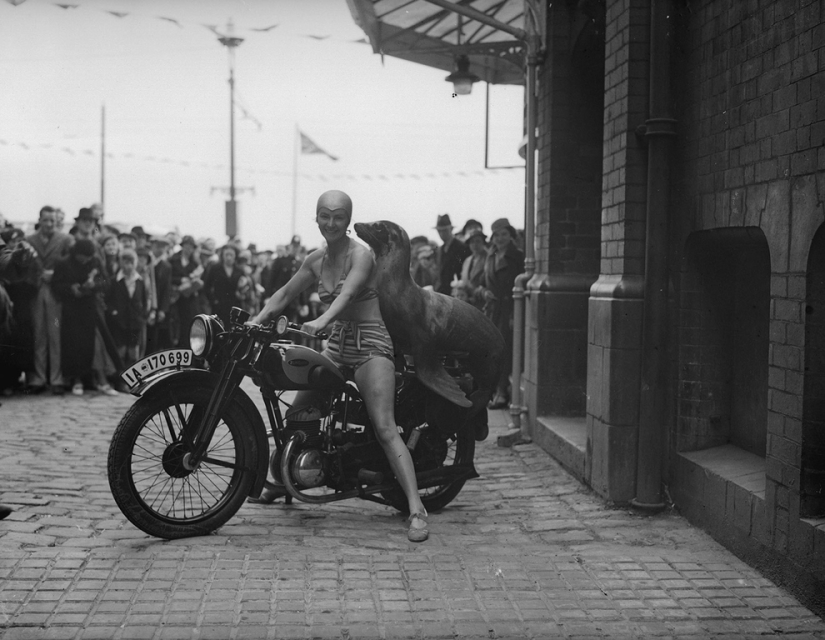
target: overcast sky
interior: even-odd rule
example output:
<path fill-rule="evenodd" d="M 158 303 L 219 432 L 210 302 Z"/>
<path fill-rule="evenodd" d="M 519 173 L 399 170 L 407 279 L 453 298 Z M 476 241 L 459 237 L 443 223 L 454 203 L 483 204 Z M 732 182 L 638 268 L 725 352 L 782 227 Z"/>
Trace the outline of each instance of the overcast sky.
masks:
<path fill-rule="evenodd" d="M 470 96 L 453 97 L 445 72 L 373 53 L 351 16 L 345 0 L 67 0 L 63 2 L 0 0 L 0 214 L 13 221 L 34 221 L 42 204 L 60 206 L 72 219 L 79 209 L 101 199 L 101 105 L 105 105 L 106 146 L 105 203 L 107 220 L 213 237 L 224 242 L 224 203 L 229 182 L 229 53 L 207 25 L 216 25 L 222 33 L 231 19 L 237 36 L 244 38 L 235 55 L 236 119 L 234 136 L 241 239 L 271 248 L 290 240 L 294 190 L 296 194 L 296 230 L 310 247 L 320 239 L 313 221 L 315 200 L 322 191 L 335 187 L 349 192 L 355 203 L 355 220 L 392 219 L 413 235 L 423 233 L 435 239 L 436 215 L 449 212 L 456 227 L 472 216 L 488 226 L 496 218 L 507 217 L 518 227 L 523 226 L 524 170 L 484 170 L 485 85 L 477 84 Z M 523 164 L 516 152 L 522 136 L 523 88 L 491 86 L 489 165 L 494 166 Z M 320 154 L 299 154 L 295 181 L 295 127 L 339 160 Z"/>

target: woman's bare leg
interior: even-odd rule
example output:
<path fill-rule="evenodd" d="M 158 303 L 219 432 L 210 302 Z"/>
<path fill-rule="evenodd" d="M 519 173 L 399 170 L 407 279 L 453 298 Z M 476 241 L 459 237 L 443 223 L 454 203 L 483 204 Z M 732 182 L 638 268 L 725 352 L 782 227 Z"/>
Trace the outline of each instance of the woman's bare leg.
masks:
<path fill-rule="evenodd" d="M 377 437 L 387 457 L 391 467 L 407 498 L 410 513 L 426 515 L 426 510 L 419 496 L 414 467 L 410 453 L 398 432 L 394 414 L 395 386 L 395 371 L 393 363 L 386 358 L 376 357 L 361 365 L 355 373 L 355 381 L 364 400 Z"/>

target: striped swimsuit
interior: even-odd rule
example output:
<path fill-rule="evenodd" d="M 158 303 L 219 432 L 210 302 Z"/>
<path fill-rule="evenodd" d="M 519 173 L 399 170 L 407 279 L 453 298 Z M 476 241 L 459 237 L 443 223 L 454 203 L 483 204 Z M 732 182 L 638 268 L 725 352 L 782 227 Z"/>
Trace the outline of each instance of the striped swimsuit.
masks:
<path fill-rule="evenodd" d="M 394 362 L 393 346 L 391 338 L 383 322 L 377 321 L 336 320 L 332 326 L 328 346 L 323 353 L 342 369 L 355 371 L 366 362 L 376 357 L 384 357 Z M 325 304 L 331 304 L 340 293 L 349 270 L 352 250 L 352 244 L 347 253 L 343 272 L 333 291 L 328 292 L 319 275 L 318 294 L 321 301 Z M 379 297 L 375 288 L 365 287 L 353 298 L 352 303 L 357 303 Z M 320 274 L 322 274 L 326 254 L 326 249 L 322 259 Z"/>

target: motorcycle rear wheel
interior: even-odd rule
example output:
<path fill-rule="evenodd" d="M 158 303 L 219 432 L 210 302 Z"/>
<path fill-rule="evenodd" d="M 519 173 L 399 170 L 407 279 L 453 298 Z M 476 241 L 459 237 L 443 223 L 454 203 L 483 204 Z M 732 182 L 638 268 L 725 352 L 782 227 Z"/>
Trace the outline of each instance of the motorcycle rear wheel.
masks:
<path fill-rule="evenodd" d="M 239 405 L 232 403 L 221 418 L 204 460 L 194 471 L 188 471 L 182 464 L 182 458 L 187 449 L 183 435 L 187 422 L 194 411 L 201 413 L 206 409 L 211 393 L 208 389 L 190 388 L 177 390 L 174 394 L 151 395 L 138 399 L 123 417 L 113 435 L 108 454 L 108 478 L 114 499 L 126 518 L 145 533 L 159 538 L 174 539 L 208 534 L 220 527 L 236 513 L 249 493 L 254 477 L 252 472 L 254 443 L 252 434 L 244 424 L 244 415 Z"/>
<path fill-rule="evenodd" d="M 445 441 L 432 429 L 426 430 L 411 454 L 417 471 L 429 470 L 437 468 L 471 464 L 474 458 L 475 438 L 470 428 L 460 428 L 454 438 Z M 423 489 L 419 489 L 419 495 L 427 512 L 436 512 L 452 502 L 462 489 L 466 481 L 460 480 L 451 483 Z M 401 488 L 381 493 L 383 497 L 396 509 L 403 513 L 409 513 L 407 498 Z"/>

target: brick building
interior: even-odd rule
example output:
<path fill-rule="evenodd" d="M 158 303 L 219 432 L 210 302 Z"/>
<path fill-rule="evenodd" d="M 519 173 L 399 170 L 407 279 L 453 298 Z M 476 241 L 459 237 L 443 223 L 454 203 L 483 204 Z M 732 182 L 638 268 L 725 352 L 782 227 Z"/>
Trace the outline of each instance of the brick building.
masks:
<path fill-rule="evenodd" d="M 825 170 L 825 3 L 818 0 L 659 0 L 456 2 L 422 0 L 404 5 L 430 6 L 431 16 L 393 24 L 388 0 L 348 0 L 376 50 L 439 67 L 445 62 L 419 48 L 423 37 L 455 45 L 451 56 L 469 54 L 473 72 L 489 82 L 524 82 L 535 67 L 536 171 L 534 226 L 534 257 L 525 291 L 522 397 L 512 411 L 517 425 L 606 500 L 653 511 L 672 500 L 680 512 L 775 579 L 791 587 L 821 612 L 825 606 Z M 507 50 L 513 32 L 504 29 L 473 42 L 433 28 L 451 12 L 463 16 L 465 34 L 500 21 L 539 35 L 538 66 L 520 65 L 521 78 L 513 80 L 514 50 L 524 53 L 526 39 Z"/>

